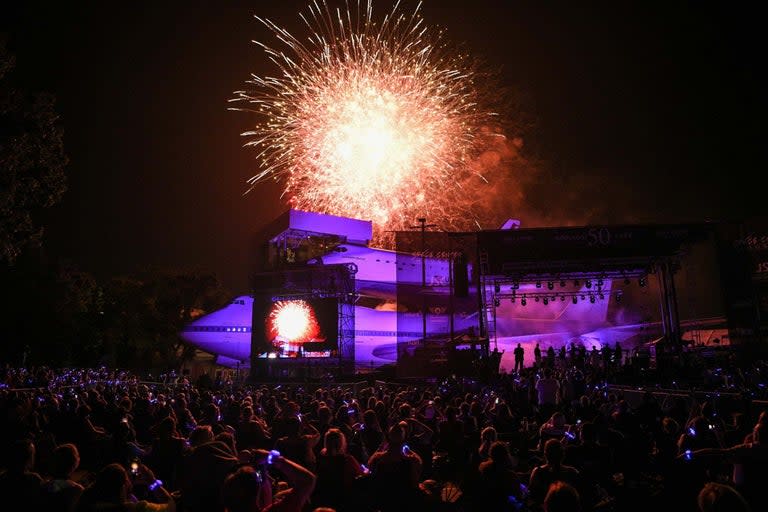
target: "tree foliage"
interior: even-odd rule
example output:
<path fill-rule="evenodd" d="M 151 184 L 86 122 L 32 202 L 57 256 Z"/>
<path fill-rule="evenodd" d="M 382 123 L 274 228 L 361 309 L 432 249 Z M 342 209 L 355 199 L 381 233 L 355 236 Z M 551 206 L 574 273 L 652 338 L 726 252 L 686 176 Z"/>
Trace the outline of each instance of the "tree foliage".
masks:
<path fill-rule="evenodd" d="M 39 224 L 39 215 L 42 210 L 58 203 L 66 190 L 66 177 L 64 171 L 67 161 L 63 144 L 63 131 L 59 124 L 59 117 L 55 110 L 55 99 L 51 94 L 26 92 L 14 87 L 10 76 L 15 64 L 15 59 L 8 51 L 4 42 L 0 37 L 0 261 L 13 265 L 23 248 L 41 243 L 43 229 Z"/>
<path fill-rule="evenodd" d="M 230 297 L 221 287 L 215 274 L 200 270 L 170 270 L 150 269 L 133 276 L 114 279 L 105 287 L 104 328 L 104 355 L 106 359 L 100 362 L 126 367 L 149 368 L 160 368 L 179 367 L 182 361 L 191 357 L 195 353 L 178 337 L 181 329 L 197 315 L 214 310 L 226 303 Z"/>

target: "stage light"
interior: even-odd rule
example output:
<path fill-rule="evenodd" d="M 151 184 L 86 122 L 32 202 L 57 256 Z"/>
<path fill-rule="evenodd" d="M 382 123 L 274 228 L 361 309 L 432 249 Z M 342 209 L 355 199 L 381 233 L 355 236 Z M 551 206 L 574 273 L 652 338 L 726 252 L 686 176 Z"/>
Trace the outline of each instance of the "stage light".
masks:
<path fill-rule="evenodd" d="M 561 301 L 565 301 L 566 299 L 565 295 L 564 295 L 560 297 Z"/>
<path fill-rule="evenodd" d="M 639 286 L 644 287 L 646 284 L 646 278 L 644 277 L 642 277 L 638 279 Z"/>
<path fill-rule="evenodd" d="M 500 300 L 497 298 L 495 298 L 494 301 L 494 305 L 495 307 L 499 307 L 500 305 Z"/>
<path fill-rule="evenodd" d="M 599 299 L 602 300 L 604 299 L 604 297 L 603 293 L 600 293 L 598 296 Z"/>
<path fill-rule="evenodd" d="M 542 284 L 541 281 L 536 281 L 536 288 L 541 288 Z"/>
<path fill-rule="evenodd" d="M 573 304 L 577 304 L 578 300 L 578 297 L 574 295 L 573 297 L 572 295 L 572 302 Z"/>
<path fill-rule="evenodd" d="M 527 301 L 525 297 L 524 296 L 521 300 L 521 304 L 522 306 L 526 306 L 527 305 Z"/>
<path fill-rule="evenodd" d="M 545 297 L 543 299 L 543 303 L 544 305 L 548 305 L 549 300 L 547 299 L 549 298 Z"/>
<path fill-rule="evenodd" d="M 535 298 L 535 302 L 539 302 L 540 300 L 539 296 L 536 296 Z"/>
<path fill-rule="evenodd" d="M 513 290 L 515 290 L 519 289 L 519 283 L 517 282 L 513 282 L 511 286 L 512 291 Z"/>
<path fill-rule="evenodd" d="M 595 303 L 595 297 L 594 295 L 590 295 L 589 297 L 590 303 Z"/>
<path fill-rule="evenodd" d="M 586 296 L 585 295 L 581 295 L 581 299 L 582 301 L 586 299 Z"/>
<path fill-rule="evenodd" d="M 604 283 L 603 284 L 603 279 L 599 279 L 597 282 L 598 289 L 602 287 Z"/>
<path fill-rule="evenodd" d="M 547 283 L 547 287 L 549 290 L 553 290 L 554 286 L 554 283 L 550 281 Z"/>
<path fill-rule="evenodd" d="M 515 304 L 516 300 L 515 296 L 514 295 L 510 298 L 510 302 L 513 304 Z"/>
<path fill-rule="evenodd" d="M 617 303 L 620 303 L 622 299 L 622 294 L 617 292 L 615 295 L 615 299 Z"/>
<path fill-rule="evenodd" d="M 566 284 L 565 280 L 561 280 L 560 283 L 560 287 L 565 287 L 566 285 Z"/>
<path fill-rule="evenodd" d="M 500 285 L 497 283 L 495 283 L 494 286 L 494 291 L 497 293 L 501 292 L 500 291 Z"/>
<path fill-rule="evenodd" d="M 585 283 L 585 284 L 587 288 L 591 288 L 592 287 L 592 283 L 591 280 L 587 280 Z"/>

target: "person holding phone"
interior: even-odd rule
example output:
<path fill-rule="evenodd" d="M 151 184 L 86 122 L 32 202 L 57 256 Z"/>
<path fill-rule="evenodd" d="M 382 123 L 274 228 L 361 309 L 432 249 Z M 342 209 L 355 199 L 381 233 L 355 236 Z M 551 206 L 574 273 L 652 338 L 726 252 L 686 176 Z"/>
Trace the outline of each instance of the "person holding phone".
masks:
<path fill-rule="evenodd" d="M 226 512 L 300 512 L 304 510 L 315 487 L 316 475 L 308 469 L 285 457 L 277 450 L 270 451 L 259 449 L 253 451 L 251 463 L 240 467 L 225 478 L 221 491 L 222 502 Z M 288 483 L 288 488 L 273 495 L 271 475 L 273 471 Z"/>
<path fill-rule="evenodd" d="M 406 432 L 401 422 L 390 427 L 387 433 L 386 441 L 381 449 L 371 456 L 367 465 L 370 469 L 372 491 L 370 496 L 376 500 L 374 505 L 380 508 L 382 512 L 412 509 L 419 498 L 419 487 L 423 466 L 422 458 L 406 443 Z"/>

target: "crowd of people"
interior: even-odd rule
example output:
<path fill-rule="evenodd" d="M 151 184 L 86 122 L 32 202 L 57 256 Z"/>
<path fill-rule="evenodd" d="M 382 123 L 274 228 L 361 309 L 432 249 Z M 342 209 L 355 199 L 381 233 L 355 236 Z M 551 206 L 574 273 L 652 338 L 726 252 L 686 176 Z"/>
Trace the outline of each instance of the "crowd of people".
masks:
<path fill-rule="evenodd" d="M 455 376 L 434 382 L 280 383 L 191 382 L 172 373 L 160 382 L 148 382 L 129 372 L 100 369 L 4 368 L 0 374 L 0 413 L 2 417 L 0 492 L 31 510 L 91 512 L 104 510 L 206 512 L 296 511 L 301 512 L 383 512 L 408 510 L 573 512 L 643 510 L 655 507 L 683 512 L 766 510 L 768 500 L 762 485 L 768 475 L 768 413 L 761 402 L 723 403 L 714 395 L 700 399 L 694 394 L 633 390 L 632 395 L 606 380 L 605 372 L 587 365 L 582 367 L 530 366 L 485 382 Z"/>

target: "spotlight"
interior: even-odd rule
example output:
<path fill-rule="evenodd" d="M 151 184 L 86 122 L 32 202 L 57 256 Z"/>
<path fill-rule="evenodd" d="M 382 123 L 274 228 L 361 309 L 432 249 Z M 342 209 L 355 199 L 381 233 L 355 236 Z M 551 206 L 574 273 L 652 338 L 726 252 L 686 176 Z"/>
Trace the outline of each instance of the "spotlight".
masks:
<path fill-rule="evenodd" d="M 499 307 L 500 305 L 500 300 L 497 298 L 495 298 L 494 301 L 494 305 L 495 307 Z"/>
<path fill-rule="evenodd" d="M 572 296 L 572 302 L 573 304 L 577 304 L 578 300 L 578 297 L 576 296 Z"/>
<path fill-rule="evenodd" d="M 591 295 L 589 297 L 590 303 L 595 303 L 595 296 Z"/>
<path fill-rule="evenodd" d="M 500 285 L 497 283 L 495 283 L 494 286 L 494 291 L 497 293 L 501 292 L 500 291 Z"/>
<path fill-rule="evenodd" d="M 622 299 L 622 294 L 617 292 L 615 295 L 615 299 L 617 303 L 620 303 Z"/>
<path fill-rule="evenodd" d="M 586 299 L 585 295 L 581 295 L 581 299 L 582 301 Z"/>
<path fill-rule="evenodd" d="M 565 295 L 564 295 L 560 297 L 561 301 L 565 301 L 566 299 Z"/>
<path fill-rule="evenodd" d="M 603 279 L 599 279 L 597 282 L 598 289 L 602 287 L 604 283 L 603 284 Z"/>
<path fill-rule="evenodd" d="M 537 281 L 536 284 L 536 288 L 541 288 L 542 284 L 541 281 Z"/>
<path fill-rule="evenodd" d="M 587 280 L 585 283 L 585 284 L 587 288 L 591 288 L 592 287 L 592 283 L 591 280 Z"/>
<path fill-rule="evenodd" d="M 514 295 L 510 298 L 510 302 L 513 304 L 515 304 L 516 300 L 515 296 Z"/>
<path fill-rule="evenodd" d="M 519 289 L 519 283 L 515 281 L 515 282 L 512 283 L 511 288 L 512 290 L 516 290 Z"/>
<path fill-rule="evenodd" d="M 564 287 L 566 286 L 566 282 L 563 280 L 561 280 L 560 283 L 560 287 Z"/>
<path fill-rule="evenodd" d="M 543 303 L 544 305 L 548 305 L 549 299 L 546 297 L 543 298 Z"/>
<path fill-rule="evenodd" d="M 646 278 L 644 277 L 642 277 L 638 279 L 639 286 L 644 287 L 646 284 Z"/>
<path fill-rule="evenodd" d="M 525 297 L 524 296 L 521 300 L 521 304 L 522 306 L 526 306 L 527 305 L 527 301 Z"/>
<path fill-rule="evenodd" d="M 549 290 L 553 290 L 554 286 L 554 283 L 550 281 L 547 283 L 547 287 Z"/>
<path fill-rule="evenodd" d="M 535 298 L 535 302 L 539 302 L 540 300 L 539 296 L 536 296 Z"/>
<path fill-rule="evenodd" d="M 603 293 L 599 293 L 598 297 L 601 301 L 602 299 L 603 301 L 604 297 Z"/>

